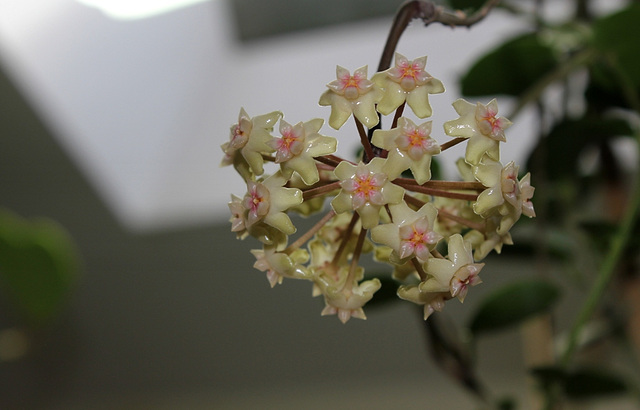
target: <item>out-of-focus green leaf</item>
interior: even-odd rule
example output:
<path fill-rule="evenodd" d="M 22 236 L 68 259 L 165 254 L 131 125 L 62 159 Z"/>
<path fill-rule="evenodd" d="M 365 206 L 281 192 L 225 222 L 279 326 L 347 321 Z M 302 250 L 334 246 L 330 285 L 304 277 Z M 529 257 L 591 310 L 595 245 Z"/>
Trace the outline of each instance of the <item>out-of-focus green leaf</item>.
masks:
<path fill-rule="evenodd" d="M 398 282 L 389 277 L 389 274 L 382 274 L 378 275 L 372 275 L 376 278 L 381 281 L 381 288 L 375 292 L 372 299 L 366 304 L 366 308 L 378 307 L 393 302 L 401 300 L 397 297 Z"/>
<path fill-rule="evenodd" d="M 539 383 L 543 390 L 548 391 L 554 385 L 562 382 L 565 377 L 565 371 L 559 367 L 553 366 L 545 366 L 543 367 L 537 367 L 530 370 L 531 373 Z"/>
<path fill-rule="evenodd" d="M 442 167 L 439 159 L 435 157 L 432 157 L 431 162 L 431 179 L 434 180 L 440 180 L 445 179 L 442 171 Z"/>
<path fill-rule="evenodd" d="M 537 252 L 539 252 L 540 242 L 544 243 L 543 249 L 551 260 L 559 262 L 569 262 L 573 256 L 573 252 L 574 240 L 562 230 L 549 227 L 544 231 L 544 237 L 535 227 L 536 222 L 535 219 L 524 219 L 519 222 L 518 229 L 512 232 L 514 244 L 504 248 L 501 255 L 505 257 L 530 258 L 535 257 Z"/>
<path fill-rule="evenodd" d="M 623 71 L 636 87 L 640 87 L 640 45 L 639 41 L 640 37 L 640 6 L 637 2 L 631 4 L 626 8 L 621 11 L 602 18 L 594 23 L 593 28 L 593 43 L 596 48 L 612 58 L 619 69 Z"/>
<path fill-rule="evenodd" d="M 531 372 L 545 390 L 549 390 L 554 385 L 560 386 L 566 396 L 573 399 L 590 399 L 601 396 L 620 394 L 627 392 L 628 387 L 623 378 L 607 370 L 591 368 L 583 368 L 570 371 L 566 371 L 558 367 L 552 366 L 532 369 Z"/>
<path fill-rule="evenodd" d="M 620 85 L 611 67 L 599 61 L 592 64 L 589 68 L 589 82 L 585 90 L 585 97 L 589 106 L 595 111 L 604 112 L 610 107 L 631 108 L 628 102 L 620 89 Z M 636 87 L 636 91 L 640 91 L 640 87 Z"/>
<path fill-rule="evenodd" d="M 590 368 L 586 368 L 571 372 L 565 380 L 564 387 L 565 393 L 570 397 L 576 399 L 584 399 L 607 395 L 620 394 L 626 392 L 627 388 L 626 384 L 619 376 L 607 371 L 600 369 Z"/>
<path fill-rule="evenodd" d="M 10 297 L 24 314 L 27 320 L 35 324 L 41 324 L 58 314 L 66 301 L 77 277 L 78 267 L 78 256 L 72 240 L 63 228 L 52 220 L 44 219 L 26 220 L 8 211 L 0 210 L 0 282 L 6 290 Z"/>
<path fill-rule="evenodd" d="M 557 61 L 551 48 L 541 42 L 535 33 L 521 35 L 508 41 L 476 62 L 462 78 L 462 94 L 470 96 L 494 95 L 498 94 L 517 95 L 522 93 L 557 65 Z"/>
<path fill-rule="evenodd" d="M 548 311 L 560 295 L 559 289 L 549 281 L 535 280 L 526 280 L 507 285 L 492 293 L 482 302 L 470 323 L 469 327 L 473 334 L 478 334 L 501 329 L 517 324 L 535 315 Z"/>
<path fill-rule="evenodd" d="M 609 248 L 613 237 L 617 231 L 617 225 L 607 220 L 588 220 L 580 223 L 579 226 L 583 229 L 590 239 L 595 249 L 599 249 L 605 253 Z M 634 234 L 632 234 L 630 239 L 626 245 L 626 252 L 630 255 L 637 255 L 637 250 L 640 245 L 640 220 L 635 225 L 633 229 Z"/>
<path fill-rule="evenodd" d="M 545 171 L 549 180 L 554 181 L 569 179 L 574 179 L 578 177 L 578 159 L 585 148 L 594 144 L 598 144 L 614 137 L 630 136 L 633 132 L 627 121 L 615 118 L 604 118 L 588 116 L 576 120 L 570 119 L 557 124 L 549 133 L 546 138 L 540 140 L 527 161 L 527 169 L 535 170 L 535 157 L 542 155 L 545 160 Z"/>
<path fill-rule="evenodd" d="M 468 11 L 472 11 L 481 8 L 485 4 L 485 0 L 449 0 L 448 2 L 452 9 Z"/>

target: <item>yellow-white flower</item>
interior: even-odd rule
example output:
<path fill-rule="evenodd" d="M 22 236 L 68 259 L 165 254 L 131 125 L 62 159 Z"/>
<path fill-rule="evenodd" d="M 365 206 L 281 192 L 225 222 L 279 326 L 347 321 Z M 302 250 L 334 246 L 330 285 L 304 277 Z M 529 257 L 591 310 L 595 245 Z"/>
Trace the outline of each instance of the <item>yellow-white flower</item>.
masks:
<path fill-rule="evenodd" d="M 456 297 L 462 302 L 466 296 L 469 287 L 482 283 L 479 277 L 479 273 L 485 263 L 474 263 L 471 244 L 463 239 L 461 235 L 456 234 L 449 237 L 447 258 L 430 258 L 424 266 L 428 277 L 426 281 L 420 283 L 419 288 L 420 292 L 449 292 L 452 297 Z"/>
<path fill-rule="evenodd" d="M 462 99 L 458 99 L 453 103 L 453 107 L 460 116 L 458 119 L 447 121 L 444 125 L 445 133 L 450 136 L 464 138 L 468 138 L 465 156 L 465 161 L 473 165 L 477 165 L 485 154 L 498 162 L 500 158 L 499 145 L 499 141 L 506 141 L 504 130 L 512 124 L 507 118 L 497 116 L 498 111 L 497 102 L 494 98 L 486 105 L 480 103 L 472 104 Z"/>
<path fill-rule="evenodd" d="M 272 247 L 266 247 L 262 250 L 256 249 L 250 251 L 256 257 L 256 261 L 253 266 L 260 271 L 266 271 L 267 278 L 272 288 L 277 284 L 282 284 L 283 278 L 304 279 L 311 279 L 311 273 L 302 264 L 307 262 L 309 258 L 308 251 L 301 249 L 294 250 L 290 256 L 282 252 L 278 252 Z"/>
<path fill-rule="evenodd" d="M 426 203 L 417 211 L 413 211 L 404 201 L 396 205 L 389 205 L 393 223 L 378 225 L 372 229 L 371 236 L 373 241 L 389 246 L 393 251 L 390 257 L 391 261 L 398 264 L 403 264 L 409 259 L 415 257 L 424 262 L 431 256 L 430 252 L 443 236 L 433 230 L 434 224 L 437 214 L 437 210 L 432 203 Z"/>
<path fill-rule="evenodd" d="M 282 119 L 280 121 L 280 129 L 281 137 L 274 137 L 267 143 L 271 148 L 275 150 L 275 162 L 280 164 L 281 170 L 284 177 L 289 178 L 295 170 L 300 176 L 306 185 L 311 185 L 319 181 L 319 173 L 315 161 L 313 157 L 330 154 L 336 151 L 337 144 L 337 140 L 331 137 L 320 135 L 319 131 L 323 124 L 324 120 L 320 119 L 314 119 L 305 123 L 299 122 L 293 126 Z"/>
<path fill-rule="evenodd" d="M 429 94 L 436 94 L 444 92 L 444 87 L 441 81 L 436 79 L 425 71 L 427 57 L 425 56 L 410 61 L 400 53 L 395 53 L 395 66 L 385 71 L 375 74 L 371 80 L 384 91 L 383 97 L 378 104 L 377 110 L 386 116 L 395 110 L 406 101 L 406 102 L 418 118 L 426 118 L 432 116 L 432 109 L 429 102 Z"/>
<path fill-rule="evenodd" d="M 423 184 L 431 179 L 431 157 L 440 153 L 440 147 L 430 135 L 432 127 L 432 122 L 428 121 L 419 125 L 407 118 L 401 117 L 398 121 L 398 126 L 390 130 L 377 130 L 373 132 L 372 143 L 377 146 L 388 151 L 387 162 L 384 171 L 390 175 L 399 175 L 404 171 L 409 168 L 418 184 Z"/>
<path fill-rule="evenodd" d="M 289 217 L 284 211 L 303 202 L 302 192 L 297 188 L 284 188 L 287 181 L 279 171 L 262 181 L 247 181 L 247 192 L 243 198 L 242 205 L 247 211 L 246 227 L 250 229 L 254 225 L 259 222 L 263 222 L 268 225 L 277 229 L 287 235 L 295 233 L 296 229 Z"/>
<path fill-rule="evenodd" d="M 427 320 L 432 313 L 436 311 L 442 311 L 446 300 L 450 298 L 449 292 L 437 292 L 421 291 L 418 285 L 401 285 L 398 289 L 397 294 L 401 299 L 409 301 L 419 305 L 424 305 L 423 319 Z"/>
<path fill-rule="evenodd" d="M 381 96 L 381 91 L 367 77 L 367 66 L 360 67 L 351 75 L 349 71 L 341 66 L 337 66 L 336 73 L 337 79 L 327 84 L 328 90 L 321 95 L 319 102 L 320 106 L 331 106 L 331 112 L 329 120 L 329 125 L 335 129 L 339 129 L 352 114 L 363 124 L 370 129 L 379 123 L 379 118 L 375 106 Z"/>
<path fill-rule="evenodd" d="M 341 213 L 349 211 L 356 211 L 360 215 L 363 228 L 369 229 L 377 225 L 379 221 L 380 208 L 385 205 L 398 203 L 402 201 L 404 194 L 404 189 L 392 183 L 391 179 L 395 177 L 387 175 L 382 170 L 386 160 L 381 158 L 375 158 L 367 164 L 360 163 L 356 166 L 345 161 L 341 162 L 334 170 L 334 174 L 341 182 L 341 190 L 331 203 L 335 213 Z"/>
<path fill-rule="evenodd" d="M 274 151 L 268 144 L 272 137 L 270 133 L 278 120 L 283 116 L 281 112 L 277 111 L 251 118 L 242 107 L 239 116 L 238 122 L 231 127 L 230 136 L 230 140 L 221 146 L 225 154 L 221 165 L 228 165 L 238 162 L 235 157 L 239 154 L 241 155 L 255 175 L 262 175 L 264 171 L 263 168 L 264 161 L 262 155 L 266 153 L 270 153 Z M 242 176 L 247 180 L 247 175 Z"/>

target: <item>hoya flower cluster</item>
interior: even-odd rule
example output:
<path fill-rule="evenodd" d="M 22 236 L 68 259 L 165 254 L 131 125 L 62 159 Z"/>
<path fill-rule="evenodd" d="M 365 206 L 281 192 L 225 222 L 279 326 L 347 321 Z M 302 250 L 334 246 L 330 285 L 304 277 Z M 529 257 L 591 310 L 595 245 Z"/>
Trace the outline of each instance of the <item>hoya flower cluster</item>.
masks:
<path fill-rule="evenodd" d="M 224 154 L 223 165 L 233 165 L 247 185 L 243 195 L 230 197 L 231 229 L 241 240 L 250 235 L 262 243 L 262 248 L 251 251 L 256 259 L 254 267 L 265 273 L 272 287 L 287 278 L 311 281 L 313 296 L 323 296 L 325 303 L 323 315 L 336 315 L 344 323 L 352 317 L 366 319 L 363 307 L 382 285 L 377 278 L 367 278 L 359 256 L 370 252 L 376 261 L 389 264 L 399 285 L 397 293 L 399 297 L 424 307 L 424 318 L 442 309 L 446 301 L 455 298 L 463 301 L 471 287 L 481 283 L 482 260 L 492 251 L 500 252 L 504 244 L 513 244 L 509 231 L 521 215 L 535 217 L 529 173 L 519 180 L 518 168 L 513 162 L 503 165 L 500 161 L 500 144 L 506 141 L 505 131 L 512 123 L 499 115 L 496 101 L 475 104 L 459 99 L 452 105 L 459 117 L 444 123 L 444 133 L 432 134 L 430 95 L 445 92 L 442 83 L 425 71 L 427 57 L 410 60 L 396 52 L 394 67 L 368 78 L 366 65 L 352 72 L 338 65 L 335 80 L 330 82 L 319 100 L 320 105 L 330 107 L 329 126 L 339 130 L 352 116 L 364 149 L 361 159 L 353 161 L 336 156 L 337 139 L 321 134 L 323 119 L 289 123 L 279 111 L 252 117 L 241 108 L 237 124 L 231 126 L 230 139 L 222 147 Z M 460 143 L 466 143 L 465 156 L 457 162 L 462 181 L 431 180 L 432 157 Z M 299 234 L 290 217 L 292 213 L 302 215 L 323 214 L 309 231 Z M 380 118 L 393 114 L 388 130 L 379 129 Z M 402 115 L 409 109 L 418 122 Z M 265 164 L 275 167 L 272 174 L 265 173 Z"/>

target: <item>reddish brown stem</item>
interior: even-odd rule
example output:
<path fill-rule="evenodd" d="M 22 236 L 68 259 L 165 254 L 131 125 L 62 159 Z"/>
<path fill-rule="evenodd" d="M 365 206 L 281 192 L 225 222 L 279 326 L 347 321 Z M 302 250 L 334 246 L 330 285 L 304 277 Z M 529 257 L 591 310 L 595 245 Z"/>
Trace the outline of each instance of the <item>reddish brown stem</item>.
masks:
<path fill-rule="evenodd" d="M 476 201 L 478 194 L 468 194 L 455 192 L 451 192 L 435 188 L 431 188 L 415 184 L 413 184 L 393 181 L 397 185 L 401 186 L 409 191 L 421 193 L 429 195 L 443 197 L 447 198 L 464 200 L 469 201 Z"/>
<path fill-rule="evenodd" d="M 474 222 L 465 218 L 456 215 L 448 212 L 442 209 L 438 209 L 438 216 L 441 217 L 452 220 L 458 223 L 481 232 L 484 232 L 485 228 L 484 224 Z"/>
<path fill-rule="evenodd" d="M 314 197 L 319 196 L 340 188 L 340 181 L 336 181 L 329 183 L 312 188 L 307 189 L 303 191 L 303 200 L 307 200 Z"/>
<path fill-rule="evenodd" d="M 332 265 L 336 266 L 341 256 L 341 255 L 350 239 L 355 225 L 359 218 L 359 214 L 354 212 L 353 216 L 347 229 L 343 235 L 343 237 L 339 247 L 335 254 L 333 259 L 331 263 Z"/>
<path fill-rule="evenodd" d="M 454 190 L 469 190 L 482 191 L 486 189 L 482 183 L 474 181 L 470 182 L 464 181 L 452 181 L 430 180 L 419 186 L 431 188 L 441 189 L 445 190 L 449 189 Z M 410 178 L 396 178 L 393 182 L 398 184 L 411 185 L 418 185 L 416 181 Z"/>
<path fill-rule="evenodd" d="M 364 162 L 367 163 L 376 156 L 374 152 L 373 148 L 369 140 L 366 132 L 362 123 L 354 116 L 354 118 L 365 154 L 364 157 Z"/>
<path fill-rule="evenodd" d="M 441 150 L 441 152 L 446 150 L 466 140 L 466 138 L 455 138 L 445 143 L 440 146 Z"/>
<path fill-rule="evenodd" d="M 426 272 L 423 269 L 419 261 L 415 257 L 411 259 L 411 261 L 413 265 L 421 279 L 421 281 L 425 281 L 427 278 Z"/>

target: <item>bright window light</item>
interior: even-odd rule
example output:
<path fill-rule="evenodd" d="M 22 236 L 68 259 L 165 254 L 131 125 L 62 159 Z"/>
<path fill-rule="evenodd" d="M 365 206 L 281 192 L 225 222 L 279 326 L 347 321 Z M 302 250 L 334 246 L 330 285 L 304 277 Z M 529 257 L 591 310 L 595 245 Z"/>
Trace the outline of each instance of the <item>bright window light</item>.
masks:
<path fill-rule="evenodd" d="M 97 8 L 110 17 L 117 19 L 123 19 L 127 20 L 144 18 L 164 13 L 194 4 L 204 2 L 209 0 L 75 0 L 88 6 Z"/>

